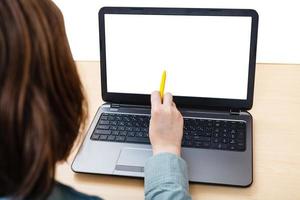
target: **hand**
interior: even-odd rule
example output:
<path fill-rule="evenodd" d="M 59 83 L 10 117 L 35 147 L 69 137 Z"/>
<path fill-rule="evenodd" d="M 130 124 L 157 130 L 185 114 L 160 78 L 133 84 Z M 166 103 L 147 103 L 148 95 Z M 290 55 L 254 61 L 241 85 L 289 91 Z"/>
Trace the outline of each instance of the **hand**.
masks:
<path fill-rule="evenodd" d="M 153 153 L 154 155 L 160 153 L 166 152 L 175 154 L 180 156 L 181 148 L 181 142 L 183 134 L 183 118 L 181 114 L 176 107 L 175 103 L 173 101 L 173 96 L 169 93 L 165 93 L 162 104 L 161 101 L 160 95 L 158 91 L 154 91 L 151 96 L 151 116 L 149 132 L 150 141 L 152 145 Z"/>

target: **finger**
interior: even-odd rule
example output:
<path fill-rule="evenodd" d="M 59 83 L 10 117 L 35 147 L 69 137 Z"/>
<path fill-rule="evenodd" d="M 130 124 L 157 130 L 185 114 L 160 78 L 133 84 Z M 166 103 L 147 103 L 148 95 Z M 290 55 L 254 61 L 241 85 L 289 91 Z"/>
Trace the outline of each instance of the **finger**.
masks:
<path fill-rule="evenodd" d="M 172 94 L 170 93 L 165 93 L 163 99 L 163 105 L 172 106 L 173 100 Z"/>
<path fill-rule="evenodd" d="M 157 107 L 157 106 L 161 105 L 160 93 L 158 91 L 154 91 L 153 93 L 152 91 L 151 98 L 151 105 L 152 109 L 153 107 Z"/>
<path fill-rule="evenodd" d="M 175 111 L 179 111 L 177 112 L 180 113 L 181 116 L 181 114 L 177 107 L 175 102 L 173 100 L 172 107 L 173 107 L 177 110 Z"/>

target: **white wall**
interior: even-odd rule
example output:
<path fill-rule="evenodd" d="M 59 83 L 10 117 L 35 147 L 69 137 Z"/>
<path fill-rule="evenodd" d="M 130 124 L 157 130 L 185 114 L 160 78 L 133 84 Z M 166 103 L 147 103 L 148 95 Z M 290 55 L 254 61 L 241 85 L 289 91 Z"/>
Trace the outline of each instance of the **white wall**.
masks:
<path fill-rule="evenodd" d="M 300 63 L 300 3 L 296 0 L 208 0 L 53 0 L 61 9 L 65 18 L 67 32 L 73 54 L 76 60 L 99 60 L 98 20 L 97 15 L 99 9 L 103 6 L 140 6 L 173 7 L 187 7 L 244 8 L 249 8 L 256 9 L 260 16 L 258 43 L 257 62 L 270 63 Z"/>

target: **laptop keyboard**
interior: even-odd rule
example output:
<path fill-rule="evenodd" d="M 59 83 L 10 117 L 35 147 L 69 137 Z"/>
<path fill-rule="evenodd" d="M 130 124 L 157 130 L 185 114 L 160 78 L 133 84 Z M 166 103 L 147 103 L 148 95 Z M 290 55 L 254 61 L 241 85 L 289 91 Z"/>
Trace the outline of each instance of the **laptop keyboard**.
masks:
<path fill-rule="evenodd" d="M 182 144 L 183 147 L 227 150 L 234 151 L 244 151 L 246 146 L 245 136 L 246 130 L 246 123 L 242 121 L 214 120 L 216 119 L 187 118 L 184 118 L 184 130 Z M 149 129 L 150 116 L 144 115 L 120 114 L 106 113 L 102 113 L 97 125 L 91 137 L 91 140 L 105 141 L 110 142 L 135 143 L 146 144 L 150 144 L 148 129 Z"/>

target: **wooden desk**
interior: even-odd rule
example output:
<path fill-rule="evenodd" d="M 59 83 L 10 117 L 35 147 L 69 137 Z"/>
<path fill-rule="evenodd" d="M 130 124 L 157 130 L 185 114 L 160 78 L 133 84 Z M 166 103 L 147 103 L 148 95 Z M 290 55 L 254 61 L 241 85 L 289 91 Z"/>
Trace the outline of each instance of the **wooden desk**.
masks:
<path fill-rule="evenodd" d="M 292 200 L 300 199 L 300 115 L 300 65 L 290 65 L 258 64 L 256 72 L 255 97 L 253 109 L 251 110 L 254 120 L 254 181 L 251 187 L 245 188 L 240 188 L 199 184 L 190 184 L 190 189 L 193 199 L 215 199 L 230 200 L 239 199 L 264 200 L 269 199 L 273 200 L 277 199 Z M 106 199 L 144 199 L 143 180 L 139 179 L 97 175 L 76 174 L 70 169 L 70 165 L 79 146 L 78 144 L 66 163 L 58 164 L 56 177 L 59 181 L 72 186 L 78 190 L 86 193 L 100 196 Z M 92 119 L 99 105 L 102 103 L 100 89 L 100 71 L 98 62 L 78 62 L 78 69 L 86 91 L 89 103 L 89 123 Z M 100 155 L 105 152 L 99 152 L 99 157 Z"/>

